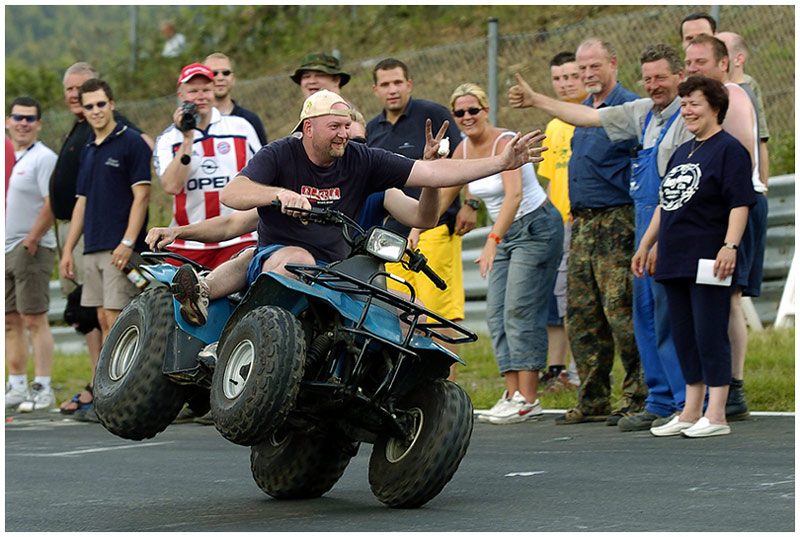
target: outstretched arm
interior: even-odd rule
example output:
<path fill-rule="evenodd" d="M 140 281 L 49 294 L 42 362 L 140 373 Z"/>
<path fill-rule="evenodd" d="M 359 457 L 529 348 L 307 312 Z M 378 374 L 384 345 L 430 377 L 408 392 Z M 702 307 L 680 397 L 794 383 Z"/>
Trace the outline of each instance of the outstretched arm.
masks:
<path fill-rule="evenodd" d="M 445 187 L 465 184 L 474 180 L 501 172 L 516 169 L 527 163 L 539 162 L 543 160 L 539 155 L 549 148 L 537 145 L 545 138 L 541 131 L 537 130 L 522 136 L 518 133 L 499 155 L 485 158 L 464 160 L 458 159 L 443 159 L 432 161 L 416 160 L 405 186 L 420 187 Z"/>
<path fill-rule="evenodd" d="M 237 211 L 226 215 L 214 217 L 197 223 L 175 227 L 155 227 L 150 229 L 145 240 L 152 250 L 162 249 L 177 239 L 194 240 L 207 243 L 224 241 L 256 230 L 258 223 L 258 213 L 256 208 L 245 211 Z"/>
<path fill-rule="evenodd" d="M 558 118 L 567 123 L 580 127 L 601 127 L 602 125 L 598 111 L 591 107 L 559 100 L 544 95 L 533 91 L 529 85 L 520 74 L 516 72 L 517 85 L 511 87 L 508 92 L 509 104 L 515 108 L 525 108 L 532 107 L 543 111 L 550 115 Z"/>
<path fill-rule="evenodd" d="M 434 188 L 423 188 L 419 201 L 407 195 L 400 189 L 392 188 L 385 191 L 384 207 L 397 221 L 406 226 L 424 229 L 434 228 L 439 218 L 439 190 Z"/>

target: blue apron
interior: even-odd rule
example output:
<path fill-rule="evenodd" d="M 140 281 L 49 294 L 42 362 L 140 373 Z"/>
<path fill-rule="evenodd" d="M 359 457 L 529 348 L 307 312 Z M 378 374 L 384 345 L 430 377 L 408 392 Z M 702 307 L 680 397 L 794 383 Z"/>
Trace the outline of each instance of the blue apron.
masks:
<path fill-rule="evenodd" d="M 645 380 L 648 387 L 648 396 L 645 402 L 645 410 L 664 416 L 682 408 L 685 400 L 685 383 L 672 339 L 667 302 L 663 287 L 646 275 L 642 278 L 634 278 L 633 327 L 642 362 Z M 637 249 L 659 202 L 659 188 L 661 180 L 657 163 L 658 148 L 666 133 L 679 114 L 679 109 L 673 115 L 661 131 L 653 146 L 639 151 L 637 157 L 631 159 L 630 195 L 634 202 L 635 212 L 635 243 Z M 642 141 L 652 116 L 652 110 L 647 115 L 642 133 Z"/>

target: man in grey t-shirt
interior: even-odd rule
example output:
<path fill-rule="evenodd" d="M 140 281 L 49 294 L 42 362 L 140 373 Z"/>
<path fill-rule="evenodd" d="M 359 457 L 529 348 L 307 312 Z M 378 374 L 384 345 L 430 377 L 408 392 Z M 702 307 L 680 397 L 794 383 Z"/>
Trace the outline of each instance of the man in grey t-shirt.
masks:
<path fill-rule="evenodd" d="M 6 238 L 5 242 L 6 330 L 6 358 L 9 377 L 5 396 L 6 410 L 17 409 L 21 411 L 47 410 L 55 405 L 55 397 L 50 386 L 54 344 L 47 316 L 49 305 L 49 282 L 55 258 L 56 241 L 52 228 L 54 220 L 49 201 L 49 181 L 57 159 L 56 154 L 36 139 L 42 127 L 40 103 L 30 97 L 18 97 L 12 103 L 10 112 L 6 119 L 6 127 L 14 147 L 16 162 L 6 188 Z M 33 351 L 35 376 L 29 393 L 27 381 L 28 343 L 27 332 L 29 332 Z"/>

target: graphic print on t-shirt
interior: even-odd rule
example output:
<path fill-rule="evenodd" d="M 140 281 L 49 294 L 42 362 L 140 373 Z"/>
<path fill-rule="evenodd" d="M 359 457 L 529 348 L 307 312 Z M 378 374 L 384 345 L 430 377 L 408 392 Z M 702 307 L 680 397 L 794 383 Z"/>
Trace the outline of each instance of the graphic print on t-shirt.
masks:
<path fill-rule="evenodd" d="M 319 188 L 302 184 L 301 189 L 301 195 L 309 200 L 310 203 L 315 204 L 329 204 L 341 199 L 341 195 L 340 188 Z"/>
<path fill-rule="evenodd" d="M 685 205 L 693 196 L 698 191 L 700 179 L 702 173 L 699 164 L 695 163 L 688 163 L 673 167 L 667 174 L 662 182 L 660 189 L 660 203 L 662 210 L 669 211 L 673 211 L 678 209 Z"/>

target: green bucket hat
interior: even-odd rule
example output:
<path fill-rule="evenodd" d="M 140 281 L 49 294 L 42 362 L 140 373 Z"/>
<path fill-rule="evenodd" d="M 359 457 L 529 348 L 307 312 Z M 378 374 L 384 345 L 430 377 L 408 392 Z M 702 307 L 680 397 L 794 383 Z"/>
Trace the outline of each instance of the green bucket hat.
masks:
<path fill-rule="evenodd" d="M 323 53 L 310 53 L 303 57 L 301 64 L 290 77 L 299 86 L 303 71 L 319 71 L 331 75 L 340 75 L 341 79 L 340 87 L 346 85 L 350 79 L 350 75 L 341 70 L 339 61 L 336 57 Z"/>

